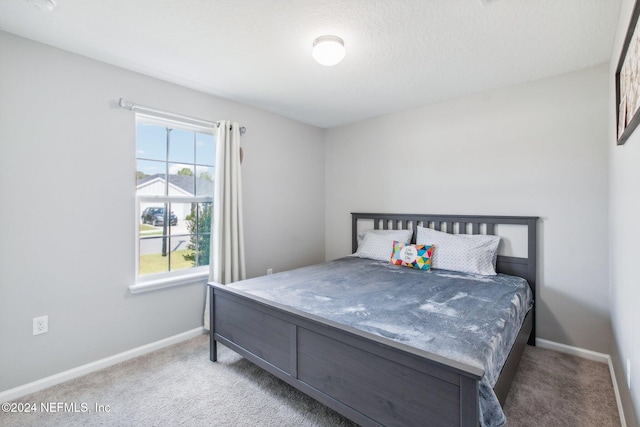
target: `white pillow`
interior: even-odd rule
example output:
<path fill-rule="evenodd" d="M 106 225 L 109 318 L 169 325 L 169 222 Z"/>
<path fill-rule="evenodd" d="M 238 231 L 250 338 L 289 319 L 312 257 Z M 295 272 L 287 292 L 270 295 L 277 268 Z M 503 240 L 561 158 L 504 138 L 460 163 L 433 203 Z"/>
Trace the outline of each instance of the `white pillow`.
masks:
<path fill-rule="evenodd" d="M 412 229 L 400 229 L 402 230 L 394 229 L 393 230 L 387 229 L 371 229 L 362 232 L 358 234 L 357 239 L 358 246 L 359 248 L 366 234 L 372 234 L 385 235 L 393 238 L 393 240 L 404 243 L 410 243 L 413 233 Z"/>
<path fill-rule="evenodd" d="M 409 244 L 412 236 L 412 230 L 372 230 L 364 233 L 364 236 L 358 247 L 357 251 L 354 255 L 361 258 L 367 258 L 389 262 L 393 251 L 394 241 L 397 241 Z M 380 231 L 384 231 L 382 234 Z"/>
<path fill-rule="evenodd" d="M 496 275 L 495 266 L 499 241 L 499 236 L 484 235 L 450 234 L 423 227 L 417 226 L 416 245 L 433 245 L 432 268 L 437 269 L 443 269 L 483 275 Z"/>

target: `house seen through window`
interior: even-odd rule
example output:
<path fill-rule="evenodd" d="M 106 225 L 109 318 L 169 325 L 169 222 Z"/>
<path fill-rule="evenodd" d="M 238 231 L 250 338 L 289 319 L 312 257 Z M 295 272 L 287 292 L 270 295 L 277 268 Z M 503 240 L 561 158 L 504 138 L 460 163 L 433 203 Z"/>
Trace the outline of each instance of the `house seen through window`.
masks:
<path fill-rule="evenodd" d="M 137 249 L 137 276 L 139 280 L 169 277 L 208 271 L 212 208 L 215 147 L 213 129 L 137 114 L 136 119 L 136 211 L 138 216 Z"/>

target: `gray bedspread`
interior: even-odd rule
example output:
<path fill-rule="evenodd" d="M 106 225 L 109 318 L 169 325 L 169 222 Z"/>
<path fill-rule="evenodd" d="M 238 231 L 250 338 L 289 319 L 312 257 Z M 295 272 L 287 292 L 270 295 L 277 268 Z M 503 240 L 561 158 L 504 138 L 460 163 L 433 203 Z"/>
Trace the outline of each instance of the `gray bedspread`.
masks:
<path fill-rule="evenodd" d="M 483 426 L 502 426 L 505 422 L 505 417 L 493 389 L 526 314 L 533 304 L 529 287 L 524 279 L 508 275 L 480 276 L 442 270 L 421 271 L 367 259 L 346 257 L 326 263 L 234 283 L 229 286 L 315 315 L 467 364 L 484 369 L 485 374 L 480 383 L 480 419 Z"/>

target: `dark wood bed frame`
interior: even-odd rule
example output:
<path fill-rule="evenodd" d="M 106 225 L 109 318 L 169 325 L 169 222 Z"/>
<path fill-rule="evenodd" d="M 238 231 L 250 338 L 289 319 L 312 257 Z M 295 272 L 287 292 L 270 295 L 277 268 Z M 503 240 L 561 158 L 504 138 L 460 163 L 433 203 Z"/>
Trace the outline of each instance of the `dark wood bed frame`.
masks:
<path fill-rule="evenodd" d="M 483 370 L 368 333 L 221 285 L 209 283 L 211 328 L 210 359 L 216 362 L 218 341 L 286 382 L 362 426 L 479 426 L 479 382 L 484 374 Z M 459 234 L 494 234 L 496 225 L 505 224 L 527 226 L 527 258 L 498 256 L 496 271 L 526 278 L 535 296 L 536 282 L 536 263 L 537 217 L 352 213 L 353 252 L 357 247 L 358 221 L 373 221 L 373 229 L 413 229 L 415 238 L 417 225 Z M 526 317 L 494 390 L 502 404 L 505 400 L 522 354 L 527 343 L 535 345 L 535 313 L 532 309 Z"/>

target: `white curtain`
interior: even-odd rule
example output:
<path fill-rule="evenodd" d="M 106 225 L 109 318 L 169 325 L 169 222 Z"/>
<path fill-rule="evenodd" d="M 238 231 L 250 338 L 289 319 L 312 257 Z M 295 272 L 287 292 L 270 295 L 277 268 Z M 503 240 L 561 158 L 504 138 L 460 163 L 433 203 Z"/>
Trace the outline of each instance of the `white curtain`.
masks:
<path fill-rule="evenodd" d="M 242 205 L 241 161 L 240 152 L 240 125 L 236 122 L 220 121 L 216 135 L 215 182 L 210 247 L 210 272 L 209 281 L 222 284 L 226 284 L 246 278 L 246 273 L 243 234 Z M 204 327 L 209 330 L 209 293 L 207 289 L 204 317 Z"/>

